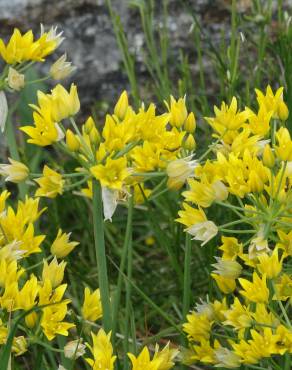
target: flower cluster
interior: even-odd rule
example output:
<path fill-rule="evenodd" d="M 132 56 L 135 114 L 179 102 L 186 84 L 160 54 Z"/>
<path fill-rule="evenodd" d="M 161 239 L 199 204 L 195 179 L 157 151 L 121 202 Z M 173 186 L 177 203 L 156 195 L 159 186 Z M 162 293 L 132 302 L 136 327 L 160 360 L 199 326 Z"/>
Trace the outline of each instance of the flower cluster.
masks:
<path fill-rule="evenodd" d="M 291 294 L 291 270 L 289 266 L 291 255 L 291 172 L 292 155 L 290 149 L 292 141 L 285 122 L 288 117 L 288 110 L 283 98 L 283 87 L 274 94 L 269 86 L 264 94 L 256 89 L 258 111 L 254 112 L 247 107 L 242 111 L 238 110 L 237 99 L 233 98 L 231 104 L 222 103 L 221 108 L 214 107 L 215 117 L 205 118 L 214 131 L 213 136 L 217 139 L 207 152 L 201 157 L 192 177 L 187 180 L 188 188 L 182 194 L 184 198 L 183 208 L 179 213 L 178 221 L 187 227 L 185 231 L 204 244 L 221 232 L 222 244 L 218 247 L 220 254 L 216 258 L 211 275 L 224 297 L 219 300 L 201 302 L 187 317 L 187 321 L 183 327 L 189 342 L 189 348 L 184 355 L 184 361 L 189 364 L 197 361 L 227 368 L 237 368 L 244 364 L 264 366 L 267 357 L 278 366 L 282 364 L 281 356 L 292 352 L 292 326 L 289 318 Z M 207 215 L 214 215 L 216 207 L 224 207 L 231 218 L 227 223 L 219 225 L 218 219 L 209 220 Z M 210 153 L 208 160 L 205 156 Z"/>

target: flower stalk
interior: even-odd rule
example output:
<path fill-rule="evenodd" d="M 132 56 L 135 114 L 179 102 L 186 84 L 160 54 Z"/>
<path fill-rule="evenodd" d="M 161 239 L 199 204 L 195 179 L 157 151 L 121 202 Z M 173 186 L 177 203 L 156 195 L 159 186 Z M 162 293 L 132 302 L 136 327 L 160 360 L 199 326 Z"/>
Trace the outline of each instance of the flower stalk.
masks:
<path fill-rule="evenodd" d="M 93 182 L 93 217 L 94 239 L 95 248 L 97 265 L 100 291 L 103 314 L 103 324 L 104 328 L 107 333 L 112 329 L 112 321 L 110 299 L 108 278 L 107 269 L 107 263 L 105 250 L 104 229 L 103 213 L 102 204 L 101 187 L 99 182 L 94 179 Z"/>

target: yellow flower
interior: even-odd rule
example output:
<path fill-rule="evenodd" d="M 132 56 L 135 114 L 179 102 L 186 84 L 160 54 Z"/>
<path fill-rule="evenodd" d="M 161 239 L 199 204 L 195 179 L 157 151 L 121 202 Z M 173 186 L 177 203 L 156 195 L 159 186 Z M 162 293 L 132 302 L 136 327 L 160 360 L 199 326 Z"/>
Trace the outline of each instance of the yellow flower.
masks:
<path fill-rule="evenodd" d="M 258 303 L 267 303 L 269 299 L 269 289 L 267 288 L 266 281 L 266 274 L 263 274 L 262 278 L 261 279 L 255 271 L 253 274 L 253 281 L 251 282 L 246 279 L 240 278 L 239 277 L 239 282 L 243 289 L 244 290 L 240 290 L 240 294 L 245 297 L 250 301 Z"/>
<path fill-rule="evenodd" d="M 200 223 L 207 221 L 207 218 L 203 210 L 200 208 L 197 209 L 192 207 L 185 202 L 182 204 L 183 210 L 178 211 L 179 218 L 175 220 L 179 222 L 188 227 L 190 227 L 195 224 Z"/>
<path fill-rule="evenodd" d="M 116 356 L 113 356 L 113 348 L 110 341 L 111 333 L 107 334 L 105 332 L 103 329 L 100 329 L 97 334 L 91 333 L 93 344 L 92 346 L 88 345 L 89 348 L 93 356 L 93 359 L 87 358 L 85 359 L 90 366 L 94 370 L 98 370 L 102 369 L 113 370 L 114 368 L 114 364 L 116 360 Z"/>
<path fill-rule="evenodd" d="M 38 292 L 38 283 L 37 278 L 33 275 L 32 275 L 29 280 L 27 280 L 22 288 L 19 292 L 17 298 L 17 307 L 18 309 L 22 309 L 27 311 L 34 307 L 36 303 L 36 299 Z"/>
<path fill-rule="evenodd" d="M 129 176 L 129 171 L 127 167 L 127 160 L 124 156 L 118 159 L 114 159 L 108 158 L 107 159 L 105 164 L 99 164 L 90 168 L 91 172 L 96 179 L 99 180 L 102 186 L 107 187 L 111 189 L 115 189 L 120 190 L 124 184 L 124 180 Z"/>
<path fill-rule="evenodd" d="M 61 228 L 60 230 L 59 228 L 57 236 L 53 243 L 52 243 L 50 251 L 51 251 L 52 255 L 56 256 L 58 258 L 63 258 L 67 256 L 79 243 L 78 242 L 70 241 L 69 240 L 71 233 L 65 234 L 67 233 L 62 233 L 62 232 Z"/>
<path fill-rule="evenodd" d="M 56 29 L 51 29 L 48 33 L 42 32 L 41 37 L 35 41 L 33 34 L 31 30 L 22 35 L 16 27 L 7 45 L 6 46 L 1 38 L 0 41 L 0 54 L 7 64 L 13 64 L 20 63 L 31 60 L 34 61 L 43 61 L 46 56 L 50 54 L 60 45 L 61 41 L 61 34 L 57 35 L 52 31 L 56 31 Z"/>
<path fill-rule="evenodd" d="M 240 300 L 236 297 L 235 297 L 233 303 L 228 310 L 224 311 L 224 315 L 226 319 L 224 322 L 224 325 L 229 325 L 233 327 L 237 330 L 240 330 L 245 329 L 251 326 L 252 322 L 252 314 L 249 309 L 249 307 L 247 307 L 241 304 Z"/>
<path fill-rule="evenodd" d="M 11 193 L 6 190 L 5 190 L 0 193 L 0 213 L 2 213 L 5 209 L 6 205 L 6 201 L 9 197 Z"/>
<path fill-rule="evenodd" d="M 62 175 L 49 168 L 49 167 L 45 165 L 43 170 L 43 174 L 44 176 L 35 180 L 39 185 L 41 187 L 36 191 L 35 196 L 36 196 L 42 197 L 40 196 L 51 198 L 55 198 L 58 194 L 62 194 L 63 190 L 64 180 L 62 180 Z"/>
<path fill-rule="evenodd" d="M 184 192 L 183 195 L 187 201 L 192 202 L 199 206 L 204 207 L 209 207 L 215 200 L 219 201 L 223 201 L 227 199 L 228 195 L 228 191 L 225 185 L 221 181 L 217 180 L 210 184 L 204 175 L 199 182 L 198 180 L 191 179 L 188 182 L 189 186 L 189 190 Z"/>
<path fill-rule="evenodd" d="M 67 57 L 66 53 L 65 53 L 51 66 L 50 71 L 50 76 L 55 80 L 61 80 L 66 78 L 73 73 L 76 69 L 76 67 L 72 66 L 72 63 L 66 61 Z"/>
<path fill-rule="evenodd" d="M 260 90 L 256 89 L 255 90 L 257 96 L 257 100 L 260 107 L 264 106 L 267 112 L 272 112 L 273 118 L 279 118 L 282 120 L 286 120 L 288 116 L 288 110 L 285 103 L 283 101 L 283 92 L 284 88 L 282 87 L 281 87 L 277 90 L 275 94 L 273 92 L 270 86 L 269 84 L 266 90 L 266 94 L 264 95 Z"/>
<path fill-rule="evenodd" d="M 231 237 L 222 236 L 222 244 L 219 248 L 223 253 L 222 257 L 223 259 L 232 260 L 242 253 L 243 249 L 243 245 L 237 241 L 239 240 L 237 238 Z"/>
<path fill-rule="evenodd" d="M 14 282 L 17 282 L 20 276 L 24 273 L 24 269 L 18 267 L 18 265 L 16 260 L 8 261 L 5 259 L 1 259 L 0 262 L 0 287 L 3 288 L 7 285 L 9 285 Z"/>
<path fill-rule="evenodd" d="M 221 109 L 215 106 L 214 109 L 215 117 L 213 118 L 209 117 L 205 118 L 212 128 L 221 135 L 225 134 L 227 130 L 237 130 L 245 124 L 250 114 L 248 111 L 241 111 L 243 112 L 238 111 L 237 99 L 234 96 L 229 107 L 224 101 L 221 105 Z"/>
<path fill-rule="evenodd" d="M 10 158 L 8 158 L 10 164 L 0 164 L 0 174 L 6 177 L 4 181 L 11 181 L 9 182 L 19 183 L 27 179 L 27 178 L 29 174 L 29 170 L 27 166 L 26 166 L 22 163 L 17 161 Z"/>
<path fill-rule="evenodd" d="M 34 126 L 26 126 L 19 128 L 31 137 L 28 139 L 28 143 L 30 143 L 41 146 L 47 146 L 61 140 L 64 136 L 63 132 L 59 126 L 54 120 L 52 116 L 52 104 L 49 97 L 45 94 L 40 91 L 39 90 L 37 94 L 38 98 L 38 102 L 39 106 L 34 105 L 30 105 L 35 111 L 33 112 Z"/>
<path fill-rule="evenodd" d="M 187 315 L 187 322 L 183 324 L 183 330 L 187 335 L 189 340 L 192 341 L 199 342 L 204 339 L 207 340 L 210 338 L 213 321 L 210 320 L 206 314 L 202 314 L 192 311 L 191 313 Z"/>
<path fill-rule="evenodd" d="M 167 370 L 171 369 L 175 365 L 173 361 L 177 355 L 179 351 L 169 348 L 169 342 L 160 352 L 157 343 L 155 347 L 155 351 L 152 361 L 151 359 L 149 351 L 147 347 L 145 346 L 140 353 L 138 357 L 137 357 L 130 353 L 128 355 L 131 361 L 132 365 L 132 370 Z"/>
<path fill-rule="evenodd" d="M 251 110 L 248 108 L 245 109 L 250 113 L 249 118 L 248 116 L 249 126 L 253 134 L 257 135 L 264 136 L 268 134 L 270 129 L 270 121 L 272 117 L 273 113 L 273 111 L 267 111 L 265 105 L 261 105 L 257 114 L 256 114 Z"/>
<path fill-rule="evenodd" d="M 209 340 L 202 339 L 199 344 L 200 345 L 191 345 L 191 347 L 187 350 L 182 353 L 182 359 L 183 363 L 187 365 L 191 365 L 195 362 L 200 361 L 206 364 L 216 364 L 215 351 Z M 214 345 L 215 349 L 219 347 L 220 345 L 216 339 L 215 338 Z"/>
<path fill-rule="evenodd" d="M 185 97 L 184 98 L 180 98 L 176 101 L 173 96 L 170 96 L 170 106 L 166 101 L 165 103 L 169 111 L 170 115 L 170 117 L 169 121 L 171 125 L 178 128 L 182 127 L 186 120 L 188 115 L 186 106 Z"/>
<path fill-rule="evenodd" d="M 0 53 L 2 57 L 8 64 L 12 64 L 21 63 L 29 60 L 34 61 L 43 62 L 45 57 L 52 53 L 60 44 L 62 41 L 61 34 L 52 33 L 52 30 L 56 31 L 57 28 L 52 29 L 48 32 L 43 32 L 43 29 L 41 27 L 41 34 L 40 38 L 35 40 L 33 34 L 31 30 L 26 33 L 23 36 L 18 29 L 14 29 L 14 31 L 7 45 L 6 46 L 2 40 L 0 40 Z"/>
<path fill-rule="evenodd" d="M 175 359 L 175 358 L 179 353 L 180 352 L 176 349 L 170 349 L 169 346 L 170 342 L 169 341 L 161 351 L 159 351 L 159 347 L 156 343 L 154 356 L 152 361 L 158 360 L 159 364 L 158 366 L 158 370 L 167 370 L 172 369 L 175 364 L 173 360 Z"/>
<path fill-rule="evenodd" d="M 91 293 L 89 288 L 87 286 L 84 291 L 84 300 L 82 308 L 82 315 L 85 320 L 93 321 L 93 322 L 101 318 L 102 316 L 102 308 L 100 294 L 100 290 L 98 289 Z"/>
<path fill-rule="evenodd" d="M 272 253 L 273 254 L 269 255 L 266 253 L 259 255 L 258 258 L 259 263 L 257 264 L 257 268 L 261 274 L 265 274 L 269 280 L 277 277 L 280 273 L 282 269 L 282 263 L 283 259 L 282 257 L 279 261 L 278 248 L 275 248 Z"/>
<path fill-rule="evenodd" d="M 229 278 L 213 273 L 211 273 L 211 277 L 215 280 L 219 288 L 224 294 L 228 294 L 233 292 L 236 288 L 236 284 L 235 279 L 231 278 Z"/>
<path fill-rule="evenodd" d="M 51 95 L 48 96 L 51 102 L 52 108 L 51 115 L 52 113 L 52 118 L 55 122 L 59 122 L 66 118 L 74 116 L 80 109 L 80 103 L 77 91 L 76 85 L 72 84 L 71 85 L 69 93 L 62 85 L 58 84 L 51 92 Z"/>
<path fill-rule="evenodd" d="M 254 325 L 258 327 L 258 329 L 262 328 L 263 324 L 269 326 L 275 326 L 279 325 L 279 319 L 275 317 L 275 316 L 272 312 L 268 312 L 267 304 L 259 303 L 257 304 L 256 305 L 256 311 L 252 313 L 251 314 L 253 318 L 255 321 Z"/>
<path fill-rule="evenodd" d="M 68 303 L 71 301 L 68 299 L 63 300 L 63 297 L 67 287 L 67 284 L 63 284 L 53 289 L 51 280 L 50 279 L 46 279 L 40 287 L 39 290 L 39 306 L 46 305 L 53 303 L 61 302 L 62 299 L 62 303 Z"/>
<path fill-rule="evenodd" d="M 63 321 L 67 313 L 67 303 L 61 303 L 56 305 L 52 305 L 44 308 L 43 311 L 41 321 L 41 325 L 43 332 L 49 341 L 53 340 L 58 333 L 59 335 L 68 336 L 68 330 L 76 326 L 71 323 L 65 322 Z"/>
<path fill-rule="evenodd" d="M 19 201 L 18 203 L 17 214 L 21 215 L 22 220 L 26 223 L 31 223 L 35 222 L 46 209 L 47 208 L 41 208 L 43 209 L 39 210 L 39 198 L 29 198 L 26 194 L 25 200 L 23 201 Z"/>
<path fill-rule="evenodd" d="M 6 310 L 9 312 L 13 311 L 13 310 L 17 309 L 17 302 L 19 290 L 18 289 L 18 285 L 15 281 L 10 284 L 5 286 L 5 288 L 4 292 L 0 298 L 0 304 L 1 308 Z"/>
<path fill-rule="evenodd" d="M 43 281 L 50 280 L 51 283 L 53 288 L 55 288 L 59 286 L 62 282 L 64 277 L 64 271 L 66 266 L 66 262 L 62 261 L 59 265 L 56 257 L 54 257 L 54 259 L 48 264 L 46 260 L 43 260 L 43 264 L 42 279 Z"/>
<path fill-rule="evenodd" d="M 249 341 L 242 340 L 238 343 L 232 343 L 233 351 L 241 358 L 241 362 L 245 364 L 254 364 L 259 363 L 260 359 L 269 357 L 273 354 L 277 353 L 277 343 L 279 340 L 279 335 L 275 335 L 270 328 L 264 328 L 260 333 L 253 329 L 250 331 L 252 339 L 247 340 Z"/>

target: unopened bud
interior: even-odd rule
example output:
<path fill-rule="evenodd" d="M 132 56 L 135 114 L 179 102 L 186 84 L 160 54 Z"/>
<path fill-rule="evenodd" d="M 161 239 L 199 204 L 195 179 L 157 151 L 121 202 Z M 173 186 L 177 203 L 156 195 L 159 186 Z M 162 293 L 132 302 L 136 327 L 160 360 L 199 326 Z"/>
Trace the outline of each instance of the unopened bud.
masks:
<path fill-rule="evenodd" d="M 195 131 L 196 127 L 196 120 L 193 112 L 190 112 L 185 122 L 184 126 L 185 130 L 189 133 L 193 133 Z"/>
<path fill-rule="evenodd" d="M 274 166 L 275 162 L 275 157 L 270 146 L 271 145 L 266 144 L 264 148 L 263 155 L 263 161 L 264 165 L 270 168 L 272 168 Z"/>
<path fill-rule="evenodd" d="M 85 123 L 83 127 L 84 127 L 84 132 L 87 134 L 89 134 L 93 127 L 95 127 L 95 123 L 92 117 L 90 116 L 89 116 Z"/>
<path fill-rule="evenodd" d="M 289 111 L 287 106 L 284 101 L 282 101 L 279 103 L 278 110 L 278 115 L 280 119 L 280 120 L 285 121 L 287 120 L 289 115 Z"/>
<path fill-rule="evenodd" d="M 31 329 L 34 327 L 35 327 L 36 323 L 37 323 L 38 317 L 37 313 L 34 311 L 29 314 L 25 316 L 25 322 L 27 326 Z"/>
<path fill-rule="evenodd" d="M 123 120 L 126 114 L 128 107 L 128 96 L 126 91 L 123 91 L 123 92 L 120 96 L 118 101 L 115 106 L 114 110 L 114 114 L 121 120 Z"/>
<path fill-rule="evenodd" d="M 195 149 L 196 147 L 196 143 L 193 135 L 191 134 L 189 134 L 187 138 L 183 144 L 183 147 L 188 150 L 191 151 Z"/>
<path fill-rule="evenodd" d="M 90 142 L 93 144 L 98 144 L 100 141 L 100 135 L 96 127 L 93 127 L 89 134 Z"/>
<path fill-rule="evenodd" d="M 75 152 L 79 150 L 80 146 L 80 142 L 76 135 L 69 129 L 67 129 L 66 134 L 66 141 L 67 147 L 68 147 L 70 151 Z"/>

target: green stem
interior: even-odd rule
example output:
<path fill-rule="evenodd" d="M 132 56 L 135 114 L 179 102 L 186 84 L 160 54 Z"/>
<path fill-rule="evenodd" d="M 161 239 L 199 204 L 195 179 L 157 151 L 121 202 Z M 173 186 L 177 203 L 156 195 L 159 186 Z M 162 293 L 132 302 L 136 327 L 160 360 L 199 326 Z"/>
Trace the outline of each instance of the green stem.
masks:
<path fill-rule="evenodd" d="M 103 323 L 104 329 L 107 333 L 111 330 L 112 326 L 112 321 L 110 301 L 109 288 L 107 269 L 107 264 L 105 250 L 104 230 L 103 211 L 102 197 L 101 192 L 101 188 L 100 184 L 97 180 L 93 179 L 92 183 L 93 195 L 93 216 L 94 238 L 96 256 L 98 272 L 99 282 L 99 287 L 101 295 L 101 299 L 103 314 Z"/>
<path fill-rule="evenodd" d="M 190 308 L 191 286 L 191 236 L 187 233 L 186 232 L 185 243 L 185 250 L 184 267 L 184 271 L 183 292 L 183 307 L 182 314 L 184 321 L 186 318 L 186 316 Z M 182 336 L 181 340 L 183 345 L 187 345 L 187 341 L 185 336 Z"/>
<path fill-rule="evenodd" d="M 131 301 L 131 287 L 132 289 L 130 282 L 132 278 L 133 256 L 132 230 L 132 216 L 131 214 L 131 218 L 129 221 L 130 224 L 128 228 L 128 221 L 127 224 L 127 233 L 129 233 L 127 243 L 128 241 L 127 250 L 128 263 L 127 266 L 127 278 L 128 278 L 126 282 L 126 297 L 125 330 L 125 353 L 128 353 L 129 349 L 129 340 L 128 342 L 129 336 L 130 323 Z M 128 369 L 128 359 L 125 355 L 124 364 L 124 369 Z M 131 196 L 130 198 L 133 198 L 133 192 Z M 131 201 L 133 204 L 133 199 Z"/>
<path fill-rule="evenodd" d="M 17 104 L 16 104 L 10 108 L 8 114 L 5 133 L 6 135 L 9 152 L 11 158 L 17 161 L 20 161 L 20 157 L 18 151 L 18 146 L 16 140 L 15 133 L 13 128 L 12 119 L 12 115 L 15 110 L 16 110 L 17 106 Z M 19 183 L 18 185 L 19 193 L 21 198 L 24 199 L 27 192 L 27 185 L 24 183 Z"/>
<path fill-rule="evenodd" d="M 187 233 L 186 232 L 185 246 L 185 250 L 184 271 L 184 279 L 183 300 L 183 318 L 185 318 L 189 310 L 190 306 L 191 285 L 191 236 Z"/>
<path fill-rule="evenodd" d="M 118 317 L 120 302 L 122 284 L 123 278 L 122 273 L 124 272 L 126 260 L 130 246 L 132 243 L 132 229 L 133 209 L 134 201 L 133 196 L 130 196 L 128 202 L 128 209 L 127 222 L 126 231 L 121 259 L 118 278 L 116 293 L 114 298 L 113 305 L 113 316 L 112 337 L 114 341 L 117 328 Z"/>
<path fill-rule="evenodd" d="M 254 234 L 255 232 L 255 230 L 232 230 L 219 227 L 219 230 L 222 232 L 230 233 L 245 234 Z"/>

